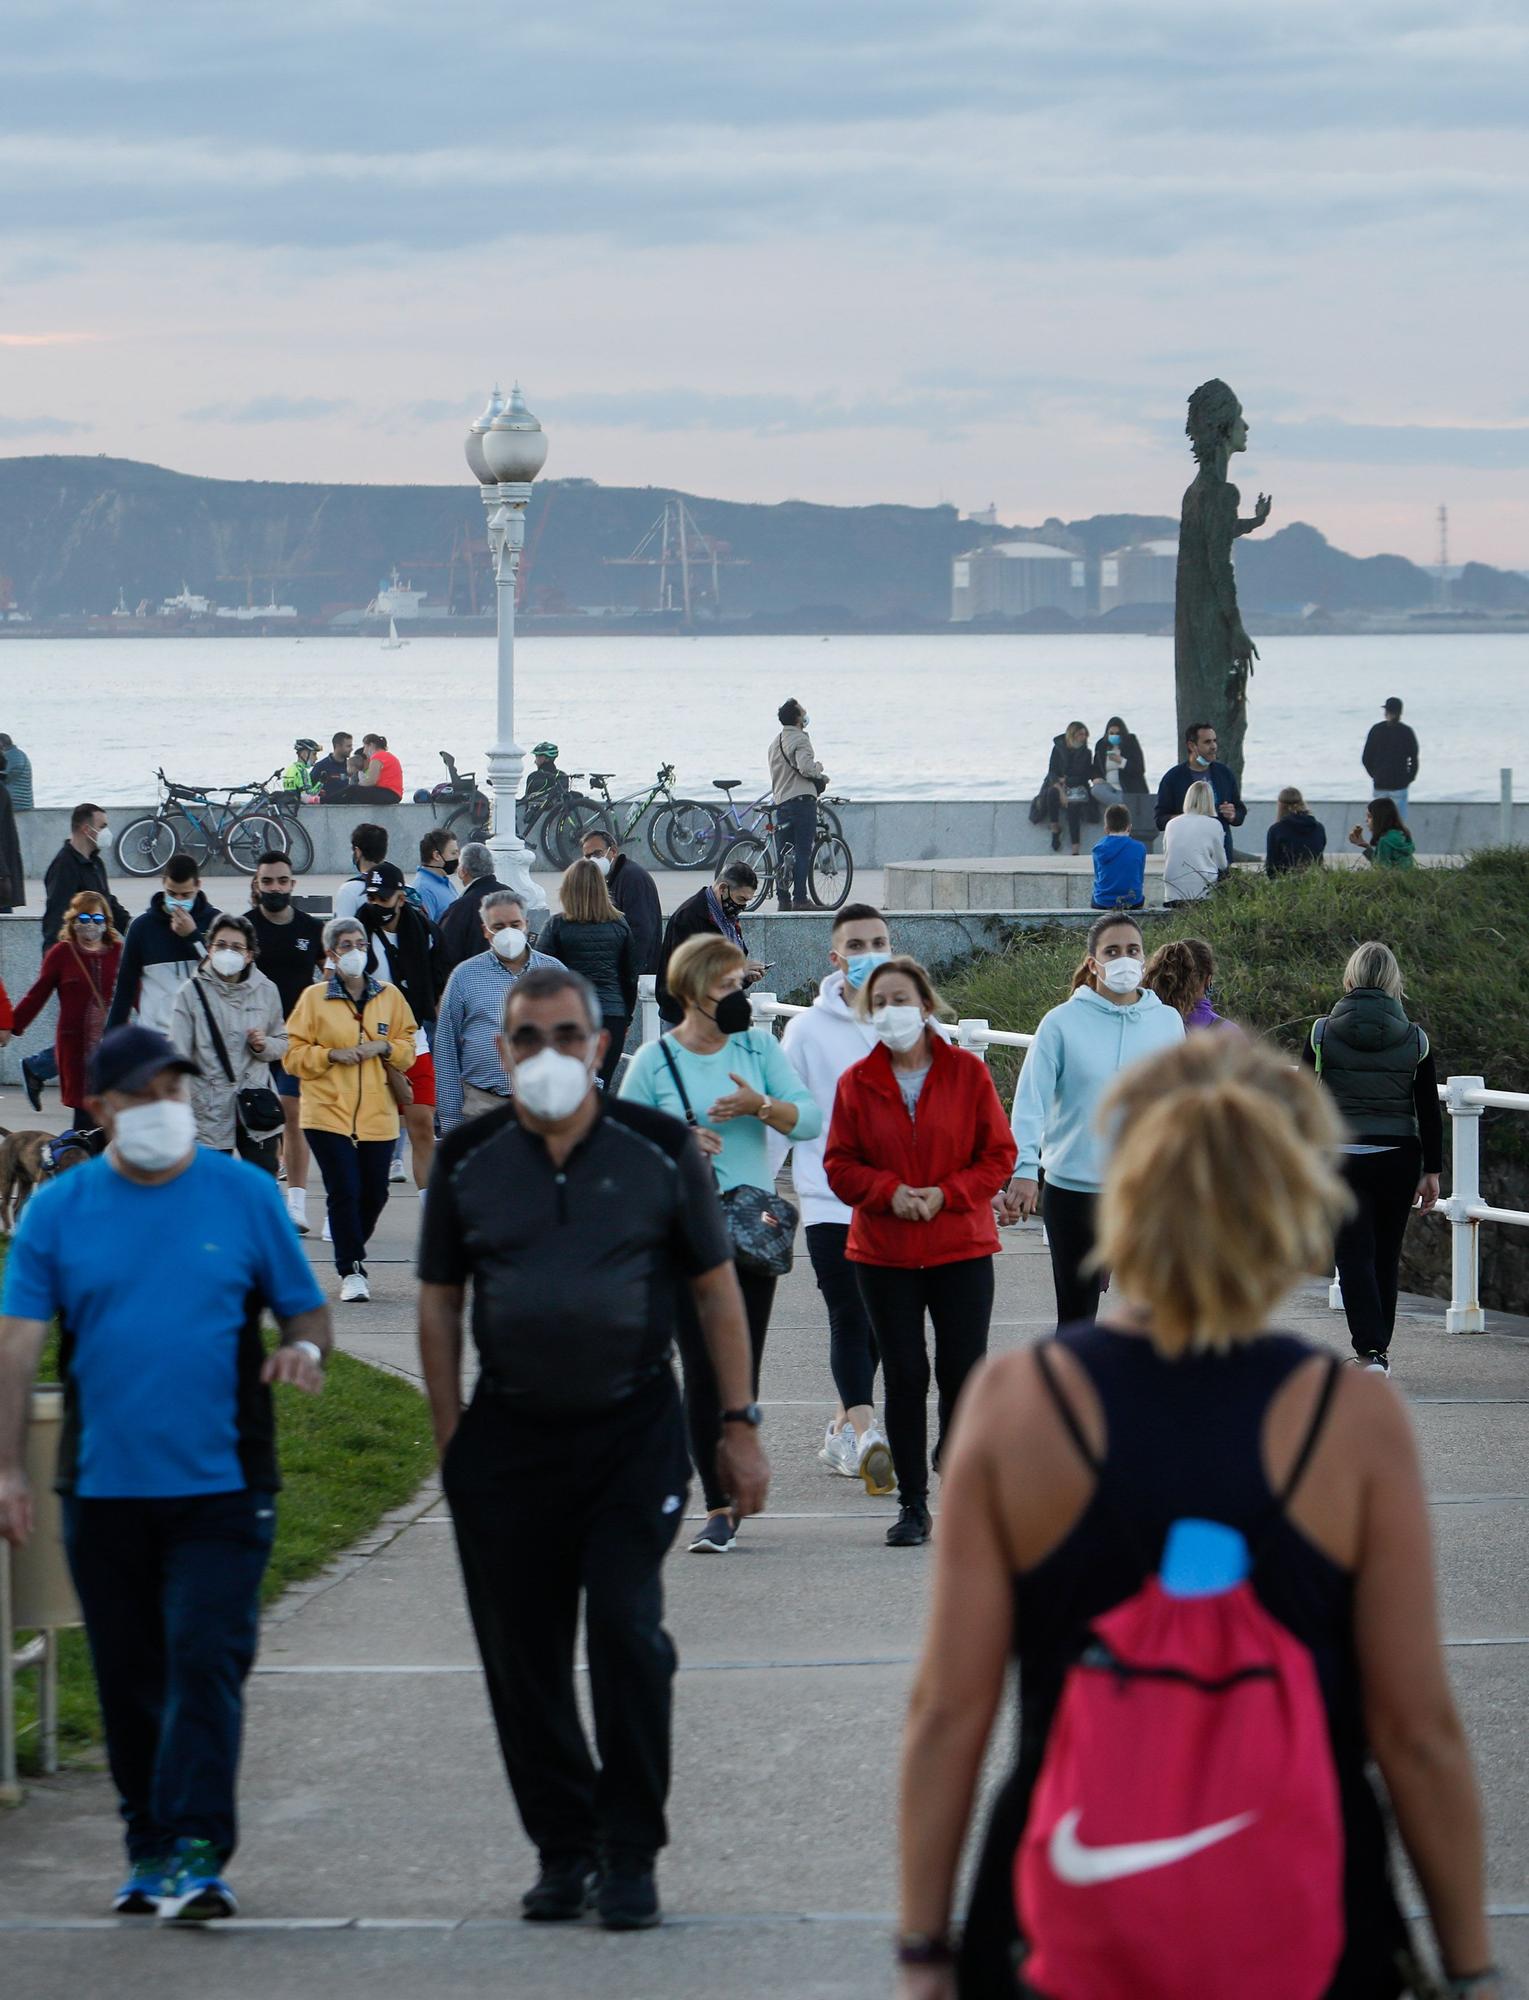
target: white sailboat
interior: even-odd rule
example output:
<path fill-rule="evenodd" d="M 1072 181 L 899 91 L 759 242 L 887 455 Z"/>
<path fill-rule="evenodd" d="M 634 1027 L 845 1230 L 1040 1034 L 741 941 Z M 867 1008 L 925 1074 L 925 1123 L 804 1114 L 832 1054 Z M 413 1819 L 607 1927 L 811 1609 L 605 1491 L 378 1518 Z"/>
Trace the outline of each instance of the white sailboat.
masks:
<path fill-rule="evenodd" d="M 399 649 L 408 644 L 408 641 L 400 638 L 397 632 L 395 619 L 390 616 L 388 635 L 381 642 L 383 650 L 392 650 Z"/>

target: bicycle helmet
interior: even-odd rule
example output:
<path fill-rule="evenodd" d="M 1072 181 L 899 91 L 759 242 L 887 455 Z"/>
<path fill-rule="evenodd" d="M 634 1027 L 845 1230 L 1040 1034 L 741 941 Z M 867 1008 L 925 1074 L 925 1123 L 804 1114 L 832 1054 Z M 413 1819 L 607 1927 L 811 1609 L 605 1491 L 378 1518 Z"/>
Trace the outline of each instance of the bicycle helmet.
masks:
<path fill-rule="evenodd" d="M 532 753 L 533 757 L 550 757 L 555 763 L 559 754 L 559 748 L 557 744 L 544 740 L 533 746 Z"/>
<path fill-rule="evenodd" d="M 300 755 L 305 752 L 317 752 L 320 747 L 314 739 L 300 738 L 294 742 L 294 753 Z"/>

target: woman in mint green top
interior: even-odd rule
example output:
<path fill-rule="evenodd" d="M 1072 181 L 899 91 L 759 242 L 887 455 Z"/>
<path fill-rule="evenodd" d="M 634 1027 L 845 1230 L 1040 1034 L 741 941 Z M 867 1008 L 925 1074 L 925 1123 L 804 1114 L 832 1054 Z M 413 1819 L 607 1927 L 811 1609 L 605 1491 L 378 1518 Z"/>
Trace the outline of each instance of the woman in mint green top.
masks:
<path fill-rule="evenodd" d="M 671 995 L 685 1008 L 680 1024 L 660 1042 L 644 1045 L 631 1062 L 619 1093 L 683 1120 L 693 1113 L 696 1141 L 711 1160 L 722 1191 L 749 1185 L 773 1192 L 766 1128 L 790 1142 L 818 1137 L 824 1114 L 767 1029 L 753 1027 L 744 988 L 745 954 L 715 932 L 688 938 L 674 953 L 665 976 Z M 708 1519 L 689 1546 L 692 1553 L 723 1553 L 732 1547 L 738 1527 L 715 1468 L 723 1421 L 704 1337 L 686 1286 L 676 1294 L 676 1336 L 683 1366 L 691 1453 L 706 1499 Z M 755 1398 L 776 1280 L 755 1271 L 737 1272 L 750 1328 Z"/>

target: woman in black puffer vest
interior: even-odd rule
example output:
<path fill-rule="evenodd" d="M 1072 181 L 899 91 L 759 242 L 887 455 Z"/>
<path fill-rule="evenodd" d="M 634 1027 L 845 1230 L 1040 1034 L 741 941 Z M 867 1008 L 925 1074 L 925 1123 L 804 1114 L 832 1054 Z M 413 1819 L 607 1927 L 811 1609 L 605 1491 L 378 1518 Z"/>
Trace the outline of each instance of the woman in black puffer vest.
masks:
<path fill-rule="evenodd" d="M 603 1087 L 609 1088 L 624 1047 L 638 999 L 638 956 L 631 928 L 608 894 L 604 873 L 593 859 L 580 859 L 567 868 L 560 887 L 561 912 L 550 917 L 536 938 L 537 949 L 586 977 L 598 995 L 610 1041 L 599 1075 Z"/>
<path fill-rule="evenodd" d="M 1366 942 L 1352 954 L 1344 973 L 1344 998 L 1314 1025 L 1303 1056 L 1332 1094 L 1350 1132 L 1343 1166 L 1356 1207 L 1337 1234 L 1336 1259 L 1351 1340 L 1360 1364 L 1386 1374 L 1396 1311 L 1400 1255 L 1408 1218 L 1414 1206 L 1430 1211 L 1439 1199 L 1443 1128 L 1436 1070 L 1427 1035 L 1404 1011 L 1402 977 L 1394 954 L 1381 942 Z"/>

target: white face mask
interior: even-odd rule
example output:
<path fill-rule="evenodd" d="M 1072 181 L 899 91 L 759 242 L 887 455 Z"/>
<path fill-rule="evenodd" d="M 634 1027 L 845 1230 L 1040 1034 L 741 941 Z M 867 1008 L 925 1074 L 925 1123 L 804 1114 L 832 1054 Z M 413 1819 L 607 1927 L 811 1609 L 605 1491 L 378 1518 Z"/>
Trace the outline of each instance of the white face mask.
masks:
<path fill-rule="evenodd" d="M 112 845 L 113 835 L 110 826 L 103 826 L 93 830 L 93 838 L 97 847 L 98 851 L 109 851 Z"/>
<path fill-rule="evenodd" d="M 871 1025 L 878 1039 L 890 1049 L 897 1052 L 908 1052 L 919 1042 L 925 1032 L 925 1018 L 921 1008 L 909 1005 L 888 1005 L 873 1013 Z"/>
<path fill-rule="evenodd" d="M 1104 985 L 1113 993 L 1124 994 L 1136 991 L 1141 985 L 1145 966 L 1139 958 L 1123 957 L 1108 962 L 1103 966 L 1100 976 Z"/>
<path fill-rule="evenodd" d="M 571 1116 L 582 1103 L 589 1089 L 591 1073 L 587 1064 L 551 1048 L 545 1048 L 535 1056 L 515 1067 L 511 1077 L 513 1097 L 534 1117 L 556 1124 Z"/>
<path fill-rule="evenodd" d="M 116 1115 L 112 1143 L 122 1161 L 147 1173 L 164 1171 L 185 1159 L 195 1147 L 195 1121 L 192 1107 L 185 1101 L 170 1099 L 125 1109 Z"/>
<path fill-rule="evenodd" d="M 367 959 L 364 951 L 358 948 L 352 948 L 339 954 L 334 961 L 336 971 L 344 978 L 358 978 L 365 972 Z"/>
<path fill-rule="evenodd" d="M 210 953 L 210 963 L 215 971 L 226 978 L 232 978 L 243 970 L 246 962 L 243 953 L 233 948 L 219 948 Z"/>
<path fill-rule="evenodd" d="M 518 959 L 526 952 L 528 945 L 527 933 L 512 925 L 508 925 L 494 932 L 490 940 L 491 949 L 504 960 L 511 961 Z"/>
<path fill-rule="evenodd" d="M 589 856 L 603 877 L 609 877 L 612 864 L 610 858 L 605 855 Z"/>

